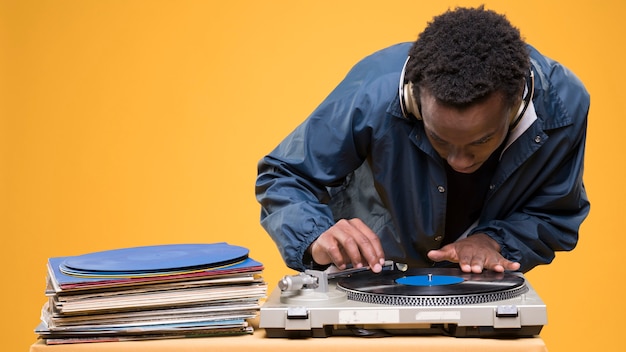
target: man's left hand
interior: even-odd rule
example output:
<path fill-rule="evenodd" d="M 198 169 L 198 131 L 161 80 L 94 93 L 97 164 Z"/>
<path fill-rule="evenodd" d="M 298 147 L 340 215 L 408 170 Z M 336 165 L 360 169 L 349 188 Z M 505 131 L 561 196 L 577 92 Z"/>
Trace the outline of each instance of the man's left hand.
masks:
<path fill-rule="evenodd" d="M 520 269 L 520 264 L 506 259 L 500 254 L 500 247 L 497 242 L 485 234 L 476 234 L 447 245 L 438 250 L 432 250 L 428 252 L 428 257 L 435 262 L 444 261 L 448 261 L 458 263 L 463 272 L 481 273 L 483 269 L 487 269 L 497 272 L 503 272 L 506 270 L 514 271 Z"/>

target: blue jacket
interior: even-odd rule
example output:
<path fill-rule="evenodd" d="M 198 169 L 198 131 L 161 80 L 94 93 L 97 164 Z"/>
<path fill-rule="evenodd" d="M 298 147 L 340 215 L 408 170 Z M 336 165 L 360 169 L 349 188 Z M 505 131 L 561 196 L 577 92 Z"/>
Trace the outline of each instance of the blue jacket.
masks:
<path fill-rule="evenodd" d="M 434 265 L 425 255 L 429 250 L 440 248 L 445 231 L 446 183 L 444 163 L 427 140 L 421 121 L 405 119 L 401 113 L 398 92 L 399 79 L 411 43 L 403 43 L 379 51 L 361 60 L 311 115 L 268 155 L 259 162 L 255 193 L 262 207 L 261 224 L 274 240 L 287 266 L 300 272 L 309 267 L 303 261 L 305 250 L 321 234 L 341 218 L 361 218 L 381 238 L 386 258 L 409 264 L 413 267 Z M 583 166 L 589 96 L 583 85 L 572 72 L 529 46 L 532 67 L 535 77 L 533 102 L 510 135 L 491 183 L 480 218 L 467 234 L 486 233 L 498 243 L 505 258 L 521 263 L 521 271 L 525 272 L 540 264 L 551 263 L 557 251 L 573 249 L 578 241 L 578 231 L 590 208 L 583 182 Z"/>

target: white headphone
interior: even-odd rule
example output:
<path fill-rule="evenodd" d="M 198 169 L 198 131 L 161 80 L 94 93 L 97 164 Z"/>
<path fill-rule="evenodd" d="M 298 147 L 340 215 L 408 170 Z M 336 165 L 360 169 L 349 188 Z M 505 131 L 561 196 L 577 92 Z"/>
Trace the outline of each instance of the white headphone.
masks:
<path fill-rule="evenodd" d="M 413 83 L 405 81 L 406 66 L 411 56 L 408 56 L 404 64 L 401 73 L 399 83 L 399 101 L 403 117 L 408 119 L 413 118 L 420 120 L 422 119 L 420 106 L 415 99 L 413 93 Z M 521 119 L 529 105 L 533 97 L 534 91 L 534 74 L 531 68 L 528 79 L 525 79 L 526 85 L 523 98 L 521 102 L 515 118 L 510 125 L 510 129 L 514 129 Z"/>

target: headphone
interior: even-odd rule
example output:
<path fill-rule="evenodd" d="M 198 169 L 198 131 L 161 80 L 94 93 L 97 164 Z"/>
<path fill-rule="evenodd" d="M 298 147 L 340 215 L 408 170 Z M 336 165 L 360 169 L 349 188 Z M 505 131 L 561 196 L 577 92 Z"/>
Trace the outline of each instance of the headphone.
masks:
<path fill-rule="evenodd" d="M 403 117 L 407 119 L 414 118 L 417 120 L 422 120 L 421 112 L 421 108 L 414 97 L 413 92 L 413 83 L 405 81 L 406 66 L 411 56 L 408 56 L 404 64 L 401 73 L 399 83 L 399 101 Z M 528 78 L 524 79 L 526 85 L 523 98 L 518 109 L 516 116 L 511 123 L 509 129 L 511 130 L 515 128 L 521 119 L 529 105 L 533 97 L 534 91 L 534 73 L 530 68 Z"/>

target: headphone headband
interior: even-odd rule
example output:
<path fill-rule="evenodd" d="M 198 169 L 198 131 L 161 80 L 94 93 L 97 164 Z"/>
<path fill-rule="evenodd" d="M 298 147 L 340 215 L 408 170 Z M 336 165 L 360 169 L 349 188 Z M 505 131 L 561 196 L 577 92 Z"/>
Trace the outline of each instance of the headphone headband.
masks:
<path fill-rule="evenodd" d="M 534 95 L 534 73 L 530 67 L 529 72 L 529 76 L 525 80 L 526 85 L 525 86 L 524 96 L 521 103 L 518 111 L 517 116 L 514 121 L 510 125 L 509 130 L 513 130 L 518 124 L 521 120 L 524 114 L 531 102 Z"/>
<path fill-rule="evenodd" d="M 412 117 L 418 120 L 422 119 L 420 108 L 418 102 L 414 99 L 413 92 L 413 83 L 405 81 L 406 67 L 411 56 L 408 56 L 403 66 L 400 77 L 399 84 L 399 101 L 403 117 L 409 119 Z M 525 80 L 525 84 L 524 95 L 516 117 L 510 125 L 510 130 L 514 129 L 520 121 L 533 98 L 534 92 L 534 74 L 531 67 L 528 77 Z"/>

